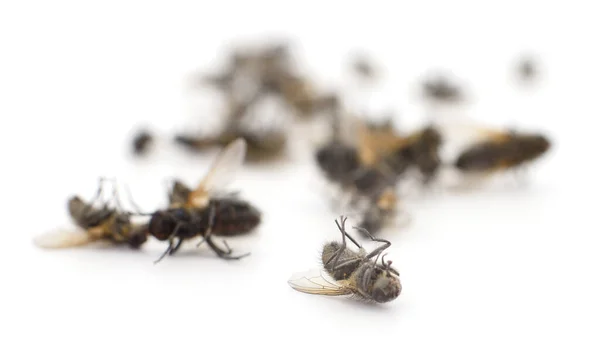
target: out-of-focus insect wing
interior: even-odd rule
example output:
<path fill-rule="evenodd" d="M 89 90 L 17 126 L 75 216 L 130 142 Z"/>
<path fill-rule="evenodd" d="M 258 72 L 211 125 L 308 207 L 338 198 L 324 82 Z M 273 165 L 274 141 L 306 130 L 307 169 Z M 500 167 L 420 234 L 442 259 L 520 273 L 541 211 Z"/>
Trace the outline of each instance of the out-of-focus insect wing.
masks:
<path fill-rule="evenodd" d="M 289 281 L 288 279 L 288 284 L 294 289 L 298 291 L 310 294 L 333 296 L 347 295 L 352 294 L 352 291 L 347 287 L 343 285 L 343 281 L 336 281 L 329 276 L 322 270 L 311 270 L 311 271 L 293 274 Z"/>
<path fill-rule="evenodd" d="M 210 195 L 219 189 L 224 187 L 232 180 L 244 161 L 247 149 L 247 145 L 245 139 L 238 138 L 225 147 L 216 158 L 207 174 L 194 191 L 192 191 L 189 197 L 192 204 L 196 206 L 202 206 L 207 203 Z"/>
<path fill-rule="evenodd" d="M 50 249 L 69 248 L 83 246 L 95 240 L 89 233 L 83 231 L 57 230 L 44 233 L 34 238 L 33 242 L 38 248 Z"/>
<path fill-rule="evenodd" d="M 379 161 L 379 160 L 405 144 L 407 140 L 395 134 L 393 129 L 370 129 L 366 124 L 362 124 L 358 130 L 358 146 L 360 161 L 365 165 L 372 165 Z"/>

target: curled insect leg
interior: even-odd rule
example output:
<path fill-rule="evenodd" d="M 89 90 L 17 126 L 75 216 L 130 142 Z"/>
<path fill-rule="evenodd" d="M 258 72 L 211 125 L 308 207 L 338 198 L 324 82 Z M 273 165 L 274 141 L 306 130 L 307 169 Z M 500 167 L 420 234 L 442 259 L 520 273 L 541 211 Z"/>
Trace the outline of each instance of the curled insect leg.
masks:
<path fill-rule="evenodd" d="M 184 240 L 182 238 L 178 238 L 176 245 L 169 251 L 169 255 L 172 255 L 177 252 L 180 247 L 183 243 Z"/>
<path fill-rule="evenodd" d="M 103 177 L 99 177 L 98 182 L 98 186 L 97 190 L 89 205 L 93 205 L 96 201 L 100 199 L 102 195 L 104 186 L 103 187 L 104 182 L 108 180 L 107 178 Z"/>
<path fill-rule="evenodd" d="M 364 275 L 362 278 L 362 284 L 365 289 L 368 285 L 368 283 L 371 279 L 372 275 L 375 270 L 375 269 L 377 266 L 377 262 L 381 253 L 380 251 L 377 255 L 377 257 L 373 263 L 370 263 L 370 265 L 368 269 L 366 270 Z"/>
<path fill-rule="evenodd" d="M 210 248 L 221 258 L 229 260 L 238 260 L 245 257 L 250 255 L 250 252 L 246 253 L 239 256 L 232 256 L 230 255 L 232 251 L 227 244 L 228 243 L 223 243 L 226 245 L 227 249 L 225 251 L 218 247 L 213 241 L 211 237 L 210 237 L 205 238 L 205 239 Z"/>
<path fill-rule="evenodd" d="M 340 216 L 341 225 L 336 219 L 335 222 L 338 228 L 342 234 L 342 244 L 340 247 L 330 259 L 325 262 L 325 266 L 329 265 L 329 263 L 333 263 L 332 268 L 335 268 L 340 257 L 346 248 L 346 240 L 345 223 L 347 219 L 346 217 L 342 216 Z"/>
<path fill-rule="evenodd" d="M 196 247 L 200 247 L 206 240 L 206 239 L 210 237 L 212 233 L 212 229 L 214 225 L 214 221 L 216 213 L 216 210 L 213 205 L 213 207 L 211 207 L 209 211 L 209 215 L 208 226 L 200 242 L 197 243 Z M 194 223 L 199 223 L 201 218 L 197 218 Z"/>
<path fill-rule="evenodd" d="M 104 182 L 106 181 L 110 181 L 110 180 L 104 177 L 99 177 L 98 180 L 98 185 L 97 190 L 95 194 L 88 204 L 85 207 L 83 213 L 86 214 L 94 208 L 93 206 L 97 201 L 101 200 L 103 194 L 104 188 Z M 106 207 L 106 202 L 105 205 Z"/>
<path fill-rule="evenodd" d="M 350 234 L 345 231 L 345 226 L 342 225 L 343 229 L 340 230 L 343 232 L 343 236 L 348 238 L 351 242 L 359 248 L 363 248 L 362 247 Z M 345 218 L 344 221 L 345 223 L 345 220 L 348 218 Z M 339 225 L 338 226 L 339 228 Z"/>
<path fill-rule="evenodd" d="M 356 229 L 362 232 L 369 237 L 372 241 L 385 243 L 385 244 L 377 248 L 370 253 L 366 256 L 366 259 L 369 259 L 380 254 L 386 249 L 391 246 L 391 242 L 387 240 L 373 237 L 368 230 L 358 227 L 353 227 Z"/>
<path fill-rule="evenodd" d="M 382 265 L 386 271 L 389 271 L 398 276 L 399 276 L 399 272 L 391 266 L 392 262 L 391 260 L 386 262 L 385 261 L 385 256 L 388 254 L 383 254 L 382 259 Z"/>
<path fill-rule="evenodd" d="M 154 261 L 154 264 L 156 264 L 161 261 L 164 257 L 172 251 L 173 247 L 173 240 L 171 239 L 169 239 L 169 244 L 168 248 L 164 251 L 158 259 Z"/>
<path fill-rule="evenodd" d="M 351 259 L 338 264 L 331 269 L 332 272 L 334 272 L 346 266 L 349 266 L 359 262 L 362 260 L 359 258 L 354 258 L 356 259 Z"/>
<path fill-rule="evenodd" d="M 173 232 L 169 237 L 168 239 L 169 245 L 168 247 L 158 259 L 154 261 L 154 264 L 156 264 L 162 260 L 167 254 L 173 254 L 171 253 L 174 247 L 174 238 L 176 237 L 179 230 L 182 224 L 178 223 Z M 180 245 L 180 242 L 177 246 L 177 249 Z"/>
<path fill-rule="evenodd" d="M 226 241 L 227 240 L 222 240 L 224 247 L 225 245 L 226 250 L 226 254 L 231 254 L 232 252 L 232 250 Z"/>

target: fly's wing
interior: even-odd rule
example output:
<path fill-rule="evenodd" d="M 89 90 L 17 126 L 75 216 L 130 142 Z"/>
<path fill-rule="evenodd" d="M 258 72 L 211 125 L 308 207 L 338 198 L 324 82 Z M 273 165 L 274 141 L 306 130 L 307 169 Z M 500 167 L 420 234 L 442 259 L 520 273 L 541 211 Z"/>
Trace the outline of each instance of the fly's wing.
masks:
<path fill-rule="evenodd" d="M 241 138 L 238 138 L 225 147 L 219 154 L 213 163 L 208 173 L 194 191 L 192 191 L 189 197 L 189 202 L 197 207 L 201 207 L 208 202 L 210 195 L 219 189 L 224 187 L 232 180 L 244 161 L 247 147 L 245 140 Z"/>
<path fill-rule="evenodd" d="M 311 270 L 311 271 L 293 274 L 289 281 L 288 279 L 288 284 L 294 289 L 298 291 L 310 294 L 333 296 L 347 295 L 352 294 L 352 290 L 343 284 L 343 281 L 336 281 L 329 276 L 324 270 Z"/>
<path fill-rule="evenodd" d="M 94 241 L 94 238 L 89 233 L 82 231 L 57 230 L 55 231 L 51 231 L 40 235 L 34 238 L 33 243 L 38 247 L 46 249 L 51 249 L 70 248 L 82 246 Z"/>
<path fill-rule="evenodd" d="M 405 145 L 407 140 L 395 134 L 394 129 L 383 129 L 381 130 L 371 129 L 365 124 L 361 124 L 358 130 L 358 139 L 359 156 L 363 164 L 368 165 L 372 165 L 380 161 L 382 157 L 386 156 Z"/>

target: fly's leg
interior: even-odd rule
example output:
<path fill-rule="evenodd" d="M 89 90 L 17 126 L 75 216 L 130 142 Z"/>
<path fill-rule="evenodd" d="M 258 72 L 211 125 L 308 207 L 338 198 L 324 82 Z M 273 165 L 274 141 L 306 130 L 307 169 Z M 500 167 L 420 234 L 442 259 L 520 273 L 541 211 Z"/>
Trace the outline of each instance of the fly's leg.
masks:
<path fill-rule="evenodd" d="M 368 286 L 368 282 L 369 282 L 374 271 L 377 266 L 377 264 L 379 257 L 381 254 L 381 252 L 380 251 L 377 255 L 377 257 L 373 263 L 372 262 L 370 267 L 366 270 L 364 275 L 362 279 L 362 282 L 363 288 L 367 288 Z"/>
<path fill-rule="evenodd" d="M 231 250 L 229 247 L 227 251 L 223 250 L 216 245 L 213 241 L 211 237 L 205 238 L 205 239 L 210 248 L 221 258 L 229 260 L 238 260 L 245 257 L 250 255 L 250 253 L 246 253 L 239 256 L 230 256 Z M 227 245 L 226 242 L 225 245 Z"/>
<path fill-rule="evenodd" d="M 342 234 L 342 244 L 339 249 L 324 265 L 326 266 L 333 261 L 333 263 L 332 268 L 333 268 L 337 267 L 337 263 L 341 255 L 345 249 L 346 247 L 346 240 L 345 223 L 347 218 L 346 218 L 342 216 L 340 217 L 341 225 L 336 219 L 335 222 L 338 227 L 338 228 Z"/>
<path fill-rule="evenodd" d="M 351 242 L 359 248 L 362 248 L 362 246 L 349 234 L 344 229 L 343 232 L 344 236 L 348 238 Z"/>
<path fill-rule="evenodd" d="M 364 258 L 369 259 L 380 254 L 386 249 L 391 246 L 391 242 L 387 240 L 373 237 L 369 232 L 369 231 L 363 228 L 357 227 L 353 227 L 356 229 L 364 233 L 369 237 L 372 241 L 385 243 L 385 244 L 377 248 L 370 253 Z"/>
<path fill-rule="evenodd" d="M 93 205 L 101 198 L 103 191 L 103 183 L 109 179 L 102 177 L 101 176 L 98 180 L 98 187 L 96 192 L 94 196 L 90 201 L 89 204 L 86 205 L 84 209 L 84 215 L 86 215 L 89 211 L 93 209 Z"/>
<path fill-rule="evenodd" d="M 217 246 L 213 241 L 212 236 L 212 232 L 214 224 L 216 213 L 216 208 L 212 205 L 209 211 L 209 218 L 207 231 L 204 235 L 203 240 L 197 245 L 200 246 L 203 242 L 207 242 L 209 246 L 219 257 L 230 260 L 238 260 L 251 254 L 247 253 L 239 256 L 231 256 L 232 250 L 229 246 L 225 240 L 222 240 L 226 250 L 224 250 Z"/>
<path fill-rule="evenodd" d="M 331 269 L 332 272 L 334 272 L 346 266 L 352 265 L 353 264 L 358 263 L 362 260 L 358 258 L 354 259 L 351 259 L 336 265 L 336 266 Z"/>
<path fill-rule="evenodd" d="M 169 251 L 169 255 L 172 255 L 178 251 L 178 250 L 182 244 L 184 240 L 182 238 L 178 238 L 176 245 Z"/>
<path fill-rule="evenodd" d="M 324 265 L 326 266 L 333 261 L 332 269 L 339 268 L 339 266 L 337 263 L 342 254 L 346 248 L 346 238 L 351 239 L 349 240 L 359 248 L 363 247 L 350 235 L 346 232 L 345 227 L 345 223 L 348 217 L 340 216 L 341 225 L 336 219 L 335 223 L 342 234 L 342 244 L 340 248 Z"/>
<path fill-rule="evenodd" d="M 197 248 L 198 247 L 203 244 L 206 240 L 208 238 L 211 236 L 213 227 L 214 225 L 214 221 L 216 214 L 216 208 L 212 205 L 209 210 L 208 225 L 207 229 L 204 235 L 203 234 L 203 239 L 197 244 Z"/>
<path fill-rule="evenodd" d="M 158 259 L 154 261 L 154 264 L 156 264 L 162 260 L 167 254 L 173 254 L 171 253 L 174 248 L 174 239 L 176 236 L 182 224 L 183 223 L 178 223 L 173 232 L 169 237 L 168 239 L 169 245 L 168 247 Z M 176 246 L 179 247 L 180 245 Z"/>

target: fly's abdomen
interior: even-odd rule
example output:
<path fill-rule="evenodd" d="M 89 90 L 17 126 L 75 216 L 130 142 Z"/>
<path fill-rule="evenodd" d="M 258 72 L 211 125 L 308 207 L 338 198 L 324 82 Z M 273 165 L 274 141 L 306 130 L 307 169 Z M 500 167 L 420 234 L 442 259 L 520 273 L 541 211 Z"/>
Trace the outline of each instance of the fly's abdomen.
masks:
<path fill-rule="evenodd" d="M 506 158 L 506 151 L 501 146 L 493 144 L 487 144 L 483 145 L 479 145 L 468 149 L 459 156 L 455 163 L 455 167 L 461 171 L 470 172 L 484 171 L 496 168 L 502 163 L 502 160 Z"/>
<path fill-rule="evenodd" d="M 254 206 L 244 201 L 232 199 L 218 199 L 211 201 L 206 213 L 210 213 L 210 208 L 215 208 L 215 216 L 212 233 L 216 235 L 222 235 L 226 236 L 244 234 L 254 229 L 261 222 L 261 213 Z"/>

